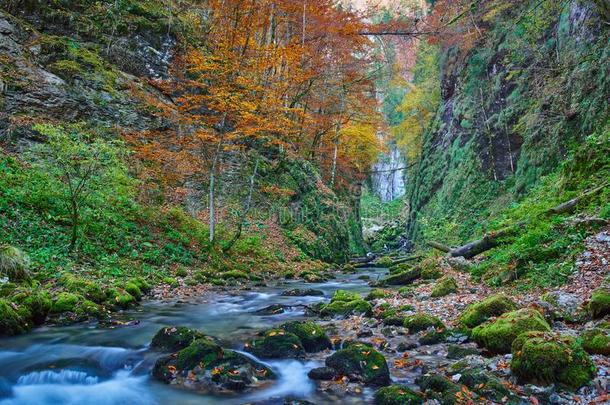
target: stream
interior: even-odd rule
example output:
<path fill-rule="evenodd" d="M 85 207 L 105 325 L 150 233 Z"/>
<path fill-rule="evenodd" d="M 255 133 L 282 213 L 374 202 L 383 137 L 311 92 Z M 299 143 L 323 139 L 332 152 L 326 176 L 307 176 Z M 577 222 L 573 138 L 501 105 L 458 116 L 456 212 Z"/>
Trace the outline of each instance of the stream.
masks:
<path fill-rule="evenodd" d="M 171 325 L 192 327 L 222 340 L 223 346 L 240 350 L 247 338 L 256 332 L 287 321 L 305 318 L 304 306 L 329 299 L 337 288 L 366 294 L 369 290 L 368 281 L 358 279 L 362 274 L 370 275 L 373 280 L 386 272 L 378 269 L 366 269 L 350 275 L 337 275 L 336 279 L 322 283 L 305 283 L 301 281 L 283 281 L 274 286 L 245 291 L 223 292 L 212 292 L 204 297 L 187 301 L 148 301 L 135 310 L 125 312 L 126 317 L 138 320 L 139 324 L 114 328 L 100 327 L 94 324 L 80 324 L 62 327 L 43 327 L 25 335 L 0 340 L 0 405 L 49 404 L 234 404 L 250 403 L 282 404 L 285 398 L 297 398 L 319 403 L 368 403 L 372 395 L 367 392 L 360 398 L 333 400 L 316 392 L 315 385 L 307 376 L 309 370 L 322 365 L 322 361 L 272 360 L 257 359 L 272 368 L 279 376 L 277 383 L 263 390 L 236 397 L 221 397 L 205 396 L 176 388 L 154 381 L 150 375 L 154 363 L 160 354 L 149 350 L 148 346 L 155 333 L 162 327 Z M 324 297 L 285 297 L 280 294 L 285 290 L 295 288 L 311 288 L 324 291 Z M 260 316 L 254 312 L 273 304 L 290 306 L 283 314 Z"/>

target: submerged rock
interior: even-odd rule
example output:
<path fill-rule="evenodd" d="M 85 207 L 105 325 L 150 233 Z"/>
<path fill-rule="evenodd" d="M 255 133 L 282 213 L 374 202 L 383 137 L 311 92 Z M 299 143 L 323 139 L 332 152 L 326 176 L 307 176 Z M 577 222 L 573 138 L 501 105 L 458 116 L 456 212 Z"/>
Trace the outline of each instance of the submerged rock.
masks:
<path fill-rule="evenodd" d="M 283 329 L 272 329 L 259 333 L 257 337 L 245 344 L 245 351 L 253 354 L 258 357 L 270 359 L 287 358 L 300 358 L 305 356 L 305 350 L 298 336 Z"/>
<path fill-rule="evenodd" d="M 591 381 L 596 374 L 594 365 L 589 356 L 573 338 L 542 332 L 527 332 L 519 336 L 512 345 L 511 371 L 523 382 L 545 385 L 556 383 L 569 388 L 577 389 Z"/>
<path fill-rule="evenodd" d="M 160 358 L 156 362 L 152 373 L 155 378 L 163 382 L 204 393 L 218 394 L 242 392 L 262 387 L 276 378 L 272 370 L 260 363 L 244 355 L 231 350 L 224 350 L 210 338 L 195 339 L 191 344 L 174 354 Z"/>
<path fill-rule="evenodd" d="M 340 375 L 346 376 L 352 381 L 360 381 L 366 384 L 376 386 L 384 386 L 390 384 L 390 376 L 388 366 L 384 356 L 370 346 L 359 343 L 349 344 L 347 348 L 339 350 L 327 358 L 325 362 L 326 366 L 332 368 Z"/>
<path fill-rule="evenodd" d="M 493 353 L 510 353 L 512 342 L 522 333 L 530 331 L 539 331 L 546 332 L 552 330 L 538 310 L 527 308 L 520 310 L 509 312 L 501 316 L 494 321 L 490 321 L 476 327 L 472 332 L 472 337 L 475 342 Z"/>
<path fill-rule="evenodd" d="M 374 401 L 375 405 L 415 405 L 422 404 L 423 400 L 421 396 L 406 386 L 398 385 L 391 385 L 391 386 L 380 388 L 375 394 Z"/>
<path fill-rule="evenodd" d="M 472 355 L 479 355 L 479 350 L 474 347 L 463 346 L 457 345 L 449 345 L 447 348 L 447 358 L 452 359 L 460 359 Z"/>

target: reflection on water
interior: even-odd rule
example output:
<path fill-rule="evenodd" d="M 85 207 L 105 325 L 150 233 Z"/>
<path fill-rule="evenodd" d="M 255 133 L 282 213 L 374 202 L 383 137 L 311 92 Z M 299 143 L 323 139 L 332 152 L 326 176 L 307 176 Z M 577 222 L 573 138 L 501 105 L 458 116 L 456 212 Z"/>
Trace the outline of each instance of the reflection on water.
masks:
<path fill-rule="evenodd" d="M 370 290 L 366 282 L 357 279 L 358 275 L 366 274 L 380 276 L 381 272 L 361 271 L 357 275 L 341 276 L 330 282 L 318 284 L 305 284 L 294 281 L 256 291 L 241 292 L 237 294 L 218 293 L 190 302 L 150 302 L 128 314 L 141 322 L 137 325 L 113 329 L 103 329 L 88 324 L 57 328 L 41 328 L 25 336 L 0 340 L 0 405 L 51 404 L 235 404 L 250 402 L 270 402 L 288 396 L 316 401 L 315 384 L 307 378 L 307 372 L 321 363 L 314 361 L 278 360 L 264 362 L 280 376 L 275 384 L 264 390 L 239 397 L 223 398 L 199 395 L 155 382 L 148 375 L 159 353 L 150 352 L 147 347 L 155 332 L 166 325 L 181 325 L 196 328 L 223 341 L 225 346 L 240 349 L 247 338 L 258 331 L 288 320 L 304 318 L 304 306 L 328 299 L 338 288 L 364 293 Z M 324 291 L 325 297 L 284 297 L 280 292 L 293 288 L 312 288 Z M 286 305 L 285 313 L 258 317 L 252 313 L 273 304 Z"/>

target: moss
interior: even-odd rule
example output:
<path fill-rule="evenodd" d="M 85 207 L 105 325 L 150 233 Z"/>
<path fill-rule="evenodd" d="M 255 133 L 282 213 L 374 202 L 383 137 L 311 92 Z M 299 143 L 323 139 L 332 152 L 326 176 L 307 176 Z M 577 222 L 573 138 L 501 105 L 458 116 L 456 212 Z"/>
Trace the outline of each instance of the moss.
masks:
<path fill-rule="evenodd" d="M 421 268 L 412 268 L 412 269 L 398 273 L 388 275 L 388 276 L 381 280 L 382 285 L 404 285 L 412 283 L 421 276 Z"/>
<path fill-rule="evenodd" d="M 52 303 L 51 295 L 48 291 L 39 289 L 31 289 L 29 288 L 24 290 L 19 290 L 13 295 L 12 300 L 20 305 L 26 307 L 34 324 L 39 325 L 44 323 L 51 309 Z"/>
<path fill-rule="evenodd" d="M 601 288 L 594 291 L 588 304 L 588 308 L 589 312 L 593 318 L 601 318 L 605 316 L 610 314 L 610 291 L 603 288 Z"/>
<path fill-rule="evenodd" d="M 0 244 L 0 275 L 6 275 L 10 281 L 18 281 L 29 278 L 29 271 L 28 271 L 30 262 L 29 258 L 24 252 L 17 248 L 12 246 Z"/>
<path fill-rule="evenodd" d="M 544 332 L 552 330 L 539 311 L 529 308 L 519 310 L 506 313 L 495 320 L 480 325 L 473 329 L 472 334 L 473 340 L 493 353 L 509 353 L 513 342 L 520 334 L 530 331 L 540 331 Z"/>
<path fill-rule="evenodd" d="M 55 313 L 70 312 L 74 312 L 78 303 L 85 300 L 83 297 L 79 295 L 66 292 L 63 292 L 56 296 L 51 308 L 51 312 Z"/>
<path fill-rule="evenodd" d="M 190 345 L 195 340 L 205 338 L 205 335 L 196 330 L 183 327 L 168 326 L 161 329 L 154 336 L 151 343 L 151 348 L 164 351 L 174 351 L 182 349 Z"/>
<path fill-rule="evenodd" d="M 422 261 L 419 265 L 421 269 L 421 278 L 429 280 L 441 278 L 443 275 L 443 271 L 439 263 L 438 259 L 434 258 L 430 258 Z"/>
<path fill-rule="evenodd" d="M 101 303 L 106 299 L 106 295 L 101 286 L 94 282 L 77 276 L 71 273 L 66 272 L 61 275 L 58 280 L 58 283 L 64 286 L 69 292 L 82 295 L 87 298 L 97 303 Z"/>
<path fill-rule="evenodd" d="M 279 327 L 290 333 L 292 333 L 298 337 L 306 352 L 318 352 L 322 350 L 329 349 L 332 347 L 332 343 L 321 326 L 311 321 L 292 321 L 283 324 Z"/>
<path fill-rule="evenodd" d="M 125 291 L 135 298 L 135 300 L 139 301 L 142 297 L 142 293 L 138 285 L 132 282 L 129 282 L 125 284 Z"/>
<path fill-rule="evenodd" d="M 422 336 L 420 337 L 419 342 L 420 345 L 433 345 L 441 343 L 445 341 L 449 334 L 445 329 L 440 331 L 436 330 L 432 330 L 427 332 Z"/>
<path fill-rule="evenodd" d="M 393 259 L 391 257 L 387 256 L 384 256 L 376 260 L 375 264 L 379 267 L 387 268 L 391 267 L 393 263 Z"/>
<path fill-rule="evenodd" d="M 415 287 L 413 286 L 403 286 L 405 287 L 401 287 L 398 291 L 399 295 L 404 298 L 412 297 L 413 296 L 415 291 Z"/>
<path fill-rule="evenodd" d="M 460 359 L 466 357 L 470 355 L 475 355 L 479 354 L 479 350 L 473 347 L 465 347 L 458 345 L 449 345 L 447 348 L 447 358 L 452 359 Z"/>
<path fill-rule="evenodd" d="M 391 295 L 388 291 L 381 289 L 373 289 L 365 298 L 365 300 L 370 301 L 385 298 L 391 296 Z"/>
<path fill-rule="evenodd" d="M 523 382 L 545 385 L 556 383 L 569 388 L 576 389 L 588 383 L 595 376 L 595 368 L 589 356 L 573 338 L 549 333 L 537 332 L 529 332 L 520 335 L 513 343 L 512 347 L 513 357 L 511 361 L 511 371 Z"/>
<path fill-rule="evenodd" d="M 17 335 L 28 331 L 31 327 L 28 322 L 11 304 L 11 303 L 3 299 L 0 299 L 0 336 L 8 336 Z"/>
<path fill-rule="evenodd" d="M 598 354 L 608 356 L 610 356 L 610 330 L 606 329 L 595 328 L 584 331 L 580 335 L 580 339 L 583 347 L 585 351 L 591 354 Z"/>
<path fill-rule="evenodd" d="M 183 278 L 188 276 L 188 272 L 186 268 L 182 267 L 179 267 L 176 271 L 175 273 L 176 277 L 180 277 Z"/>
<path fill-rule="evenodd" d="M 191 342 L 189 346 L 179 351 L 177 357 L 177 367 L 181 370 L 189 370 L 194 368 L 199 365 L 204 367 L 223 357 L 223 349 L 213 341 L 207 338 L 200 338 Z"/>
<path fill-rule="evenodd" d="M 428 399 L 438 399 L 443 405 L 456 403 L 456 394 L 461 391 L 461 387 L 440 374 L 422 375 L 416 379 L 416 384 L 425 392 Z"/>
<path fill-rule="evenodd" d="M 335 370 L 340 374 L 348 377 L 355 376 L 366 384 L 378 386 L 388 385 L 390 381 L 389 371 L 386 360 L 382 355 L 370 346 L 358 343 L 355 343 L 344 349 L 339 350 L 327 358 L 325 362 L 326 366 Z"/>
<path fill-rule="evenodd" d="M 80 76 L 84 74 L 83 69 L 80 64 L 72 60 L 59 60 L 52 63 L 48 66 L 49 71 L 53 73 L 63 79 L 70 82 Z"/>
<path fill-rule="evenodd" d="M 408 263 L 399 263 L 389 268 L 389 273 L 392 274 L 403 273 L 401 272 L 409 271 L 415 268 L 414 264 Z"/>
<path fill-rule="evenodd" d="M 418 313 L 406 317 L 403 325 L 408 329 L 410 334 L 416 333 L 420 331 L 426 330 L 430 328 L 444 328 L 444 325 L 440 319 L 434 316 L 428 314 L 422 313 Z"/>
<path fill-rule="evenodd" d="M 120 289 L 111 289 L 108 293 L 109 298 L 108 304 L 113 307 L 124 309 L 128 308 L 133 305 L 137 303 L 136 299 L 129 293 L 124 290 Z"/>
<path fill-rule="evenodd" d="M 164 277 L 162 281 L 163 281 L 163 283 L 167 284 L 173 287 L 178 286 L 178 282 L 175 278 L 169 277 Z"/>
<path fill-rule="evenodd" d="M 229 271 L 219 274 L 225 279 L 242 279 L 240 280 L 248 279 L 249 277 L 247 273 L 237 270 L 231 270 L 233 271 Z"/>
<path fill-rule="evenodd" d="M 84 300 L 80 302 L 75 306 L 74 312 L 79 320 L 85 320 L 89 318 L 96 318 L 100 316 L 100 309 L 98 305 L 93 302 L 89 300 Z"/>
<path fill-rule="evenodd" d="M 254 339 L 246 343 L 245 350 L 253 354 L 258 357 L 271 359 L 278 358 L 295 358 L 304 357 L 305 350 L 298 336 L 282 329 L 271 329 L 261 333 Z"/>
<path fill-rule="evenodd" d="M 453 277 L 447 277 L 440 280 L 434 287 L 431 293 L 431 297 L 440 297 L 445 296 L 449 294 L 457 292 L 458 287 L 457 282 Z"/>
<path fill-rule="evenodd" d="M 309 283 L 320 283 L 325 281 L 324 277 L 318 273 L 314 272 L 303 272 L 305 273 L 301 273 L 300 277 L 305 281 Z"/>
<path fill-rule="evenodd" d="M 347 316 L 353 314 L 365 314 L 369 316 L 372 314 L 372 305 L 362 299 L 359 294 L 343 290 L 337 290 L 331 299 L 330 303 L 321 307 L 321 316 L 333 316 L 340 315 Z"/>
<path fill-rule="evenodd" d="M 416 393 L 408 387 L 400 385 L 391 385 L 391 386 L 380 388 L 375 394 L 374 401 L 375 405 L 415 405 L 423 403 L 423 399 Z"/>
<path fill-rule="evenodd" d="M 470 305 L 459 318 L 460 325 L 467 328 L 473 328 L 483 323 L 493 317 L 501 316 L 503 313 L 517 309 L 517 306 L 511 299 L 504 295 L 493 295 L 480 302 Z"/>

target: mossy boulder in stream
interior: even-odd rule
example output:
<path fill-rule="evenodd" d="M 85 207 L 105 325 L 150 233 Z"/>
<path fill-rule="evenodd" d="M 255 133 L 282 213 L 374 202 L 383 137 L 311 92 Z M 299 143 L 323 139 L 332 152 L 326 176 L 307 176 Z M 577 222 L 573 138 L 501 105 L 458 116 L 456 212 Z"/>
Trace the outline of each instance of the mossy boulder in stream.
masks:
<path fill-rule="evenodd" d="M 491 352 L 496 354 L 509 353 L 513 342 L 519 335 L 525 332 L 534 331 L 549 332 L 551 328 L 541 314 L 536 309 L 526 308 L 520 310 L 509 312 L 492 321 L 480 325 L 473 329 L 472 334 L 473 340 L 479 345 L 484 347 Z"/>
<path fill-rule="evenodd" d="M 577 389 L 586 384 L 595 376 L 595 367 L 589 356 L 573 338 L 542 332 L 527 332 L 516 338 L 512 345 L 511 371 L 523 382 L 544 385 L 556 383 L 568 388 Z"/>
<path fill-rule="evenodd" d="M 473 328 L 483 323 L 489 319 L 517 309 L 517 306 L 511 299 L 504 295 L 499 294 L 491 296 L 478 303 L 471 304 L 459 318 L 460 325 L 466 328 Z"/>
<path fill-rule="evenodd" d="M 276 378 L 272 370 L 248 357 L 239 353 L 221 348 L 212 338 L 204 337 L 195 340 L 178 352 L 158 359 L 154 366 L 152 374 L 156 379 L 166 383 L 208 394 L 231 394 L 263 387 Z"/>
<path fill-rule="evenodd" d="M 202 333 L 196 330 L 185 327 L 168 326 L 159 330 L 155 335 L 152 340 L 150 347 L 157 350 L 171 352 L 183 349 L 191 344 L 195 340 L 207 337 Z"/>
<path fill-rule="evenodd" d="M 306 352 L 313 353 L 332 348 L 332 344 L 322 327 L 311 321 L 293 321 L 282 324 L 280 328 L 297 336 L 300 340 L 302 345 Z"/>
<path fill-rule="evenodd" d="M 359 294 L 341 290 L 337 290 L 329 303 L 321 307 L 320 315 L 325 316 L 338 316 L 336 315 L 346 316 L 354 314 L 364 314 L 368 316 L 372 315 L 372 307 L 370 303 L 362 299 Z"/>
<path fill-rule="evenodd" d="M 360 381 L 368 385 L 379 386 L 384 386 L 390 384 L 390 376 L 388 366 L 384 356 L 370 346 L 359 343 L 349 344 L 347 348 L 339 350 L 327 358 L 325 362 L 326 366 L 336 370 L 339 375 L 345 376 L 352 381 Z"/>
<path fill-rule="evenodd" d="M 400 385 L 393 385 L 381 388 L 375 393 L 374 402 L 375 405 L 418 405 L 423 403 L 422 397 L 408 387 Z"/>
<path fill-rule="evenodd" d="M 606 356 L 610 356 L 610 329 L 593 328 L 585 331 L 580 334 L 580 338 L 582 342 L 582 346 L 584 350 L 591 354 L 598 354 Z"/>
<path fill-rule="evenodd" d="M 28 288 L 17 292 L 12 299 L 14 302 L 24 306 L 29 312 L 32 320 L 35 325 L 40 325 L 44 323 L 51 309 L 52 301 L 50 293 L 44 290 L 36 290 Z"/>
<path fill-rule="evenodd" d="M 244 349 L 248 352 L 258 357 L 269 359 L 292 358 L 300 358 L 305 356 L 305 350 L 298 336 L 283 329 L 272 329 L 259 333 L 257 337 L 246 343 Z"/>
<path fill-rule="evenodd" d="M 593 318 L 598 319 L 610 314 L 610 290 L 606 288 L 601 288 L 594 291 L 589 302 L 588 307 L 589 312 Z"/>
<path fill-rule="evenodd" d="M 447 277 L 438 281 L 431 292 L 431 297 L 441 297 L 457 292 L 458 288 L 457 281 L 452 277 Z"/>
<path fill-rule="evenodd" d="M 408 329 L 410 334 L 416 333 L 431 328 L 444 328 L 443 322 L 438 318 L 429 314 L 421 313 L 416 314 L 405 317 L 403 325 Z"/>
<path fill-rule="evenodd" d="M 78 303 L 84 300 L 84 297 L 79 295 L 67 292 L 62 292 L 56 296 L 51 308 L 51 312 L 56 313 L 70 312 L 74 312 Z"/>

